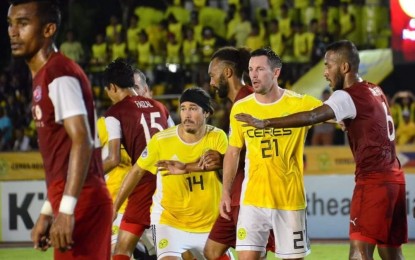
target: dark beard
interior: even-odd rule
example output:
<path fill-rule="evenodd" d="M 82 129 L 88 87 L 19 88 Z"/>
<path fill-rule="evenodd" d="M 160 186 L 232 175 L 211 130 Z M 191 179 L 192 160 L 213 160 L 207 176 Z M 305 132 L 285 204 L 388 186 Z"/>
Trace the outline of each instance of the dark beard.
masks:
<path fill-rule="evenodd" d="M 342 90 L 344 85 L 344 77 L 342 77 L 339 73 L 336 77 L 336 82 L 334 86 L 333 91 L 340 90 Z"/>
<path fill-rule="evenodd" d="M 221 75 L 219 79 L 218 86 L 218 90 L 217 92 L 219 97 L 223 99 L 228 97 L 229 87 L 223 75 Z"/>

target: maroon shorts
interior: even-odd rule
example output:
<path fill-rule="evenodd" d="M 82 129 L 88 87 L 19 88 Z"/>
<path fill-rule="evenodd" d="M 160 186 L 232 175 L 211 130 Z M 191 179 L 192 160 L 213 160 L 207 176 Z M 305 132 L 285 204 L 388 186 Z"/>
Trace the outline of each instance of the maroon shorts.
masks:
<path fill-rule="evenodd" d="M 406 192 L 404 184 L 386 183 L 382 184 L 372 184 L 356 185 L 351 203 L 350 222 L 350 228 L 349 233 L 352 240 L 353 234 L 360 233 L 361 236 L 373 239 L 378 244 L 384 244 L 394 246 L 400 245 L 407 242 L 408 233 L 406 203 Z"/>
<path fill-rule="evenodd" d="M 208 238 L 218 243 L 226 245 L 230 247 L 235 248 L 236 242 L 236 232 L 239 212 L 240 206 L 231 206 L 231 211 L 229 214 L 231 220 L 227 220 L 219 215 L 214 224 L 211 230 Z M 267 246 L 267 251 L 275 252 L 275 240 L 273 232 L 271 230 Z"/>
<path fill-rule="evenodd" d="M 143 183 L 139 183 L 135 188 L 128 198 L 128 202 L 124 213 L 122 221 L 131 224 L 137 224 L 148 227 L 150 226 L 150 208 L 152 204 L 152 197 L 155 191 L 156 187 L 156 180 L 147 182 Z M 122 229 L 122 226 L 119 227 Z"/>
<path fill-rule="evenodd" d="M 103 259 L 110 259 L 111 253 L 111 231 L 113 210 L 112 201 L 105 183 L 100 177 L 95 180 L 85 183 L 79 196 L 75 211 L 75 223 L 72 237 L 74 242 L 72 249 L 63 253 L 58 250 L 54 249 L 54 259 L 60 259 L 67 260 L 76 259 L 85 260 L 90 259 L 94 260 Z M 59 180 L 48 185 L 48 198 L 52 205 L 55 217 L 58 213 L 59 207 L 65 185 L 65 180 Z"/>
<path fill-rule="evenodd" d="M 73 234 L 73 239 L 74 243 L 71 250 L 69 250 L 63 253 L 56 249 L 54 251 L 54 259 L 70 260 L 74 259 L 79 260 L 95 260 L 110 259 L 111 255 L 111 235 L 112 213 L 113 213 L 112 204 L 108 203 L 90 207 L 75 211 L 75 226 Z"/>

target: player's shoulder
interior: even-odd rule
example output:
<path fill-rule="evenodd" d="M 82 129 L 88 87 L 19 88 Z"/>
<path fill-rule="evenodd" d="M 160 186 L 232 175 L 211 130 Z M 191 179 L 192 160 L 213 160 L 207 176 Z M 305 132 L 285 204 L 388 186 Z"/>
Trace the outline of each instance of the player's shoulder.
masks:
<path fill-rule="evenodd" d="M 292 90 L 285 90 L 284 94 L 286 98 L 288 98 L 292 100 L 304 102 L 309 103 L 321 103 L 323 102 L 319 99 L 311 95 L 298 93 Z"/>
<path fill-rule="evenodd" d="M 210 125 L 206 125 L 207 131 L 209 133 L 211 133 L 215 135 L 220 135 L 218 136 L 225 135 L 226 137 L 226 134 L 222 129 L 215 126 Z"/>
<path fill-rule="evenodd" d="M 162 141 L 162 140 L 178 136 L 177 130 L 177 126 L 173 126 L 169 128 L 168 128 L 153 135 L 153 139 L 157 140 L 158 141 Z"/>
<path fill-rule="evenodd" d="M 233 106 L 236 107 L 234 106 L 239 106 L 244 104 L 248 102 L 252 102 L 253 99 L 254 101 L 254 93 L 252 93 L 236 101 L 235 102 Z"/>

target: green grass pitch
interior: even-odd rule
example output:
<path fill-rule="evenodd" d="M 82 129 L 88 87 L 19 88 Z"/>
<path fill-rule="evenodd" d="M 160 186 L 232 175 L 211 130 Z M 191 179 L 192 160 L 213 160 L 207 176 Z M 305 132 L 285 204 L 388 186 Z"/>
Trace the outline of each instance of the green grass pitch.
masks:
<path fill-rule="evenodd" d="M 312 253 L 304 259 L 308 260 L 335 260 L 348 259 L 348 243 L 312 243 Z M 9 260 L 49 260 L 53 259 L 53 255 L 51 250 L 45 252 L 35 251 L 34 249 L 25 247 L 27 248 L 0 248 L 0 259 Z M 415 246 L 413 242 L 403 245 L 403 252 L 406 260 L 415 259 Z M 271 260 L 276 259 L 273 255 L 268 255 L 267 260 Z M 376 251 L 373 258 L 376 260 L 380 259 Z"/>

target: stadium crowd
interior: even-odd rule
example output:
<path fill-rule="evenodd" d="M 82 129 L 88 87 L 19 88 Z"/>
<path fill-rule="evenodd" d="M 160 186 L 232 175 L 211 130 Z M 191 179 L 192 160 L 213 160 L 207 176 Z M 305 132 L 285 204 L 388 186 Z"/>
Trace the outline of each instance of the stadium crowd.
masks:
<path fill-rule="evenodd" d="M 179 94 L 186 88 L 194 85 L 203 87 L 213 94 L 209 85 L 208 66 L 211 56 L 219 47 L 232 45 L 238 47 L 244 46 L 253 50 L 265 46 L 269 46 L 280 55 L 284 63 L 279 85 L 287 89 L 310 68 L 322 59 L 326 44 L 341 39 L 346 38 L 355 42 L 359 49 L 388 48 L 390 32 L 388 2 L 379 0 L 330 1 L 320 0 L 311 2 L 298 0 L 287 1 L 277 0 L 264 1 L 230 0 L 226 1 L 192 0 L 168 0 L 163 7 L 138 5 L 138 1 L 132 1 L 127 11 L 111 15 L 103 28 L 96 28 L 91 34 L 95 40 L 91 45 L 77 36 L 82 28 L 63 27 L 61 39 L 57 41 L 59 50 L 64 54 L 79 63 L 87 72 L 92 85 L 99 110 L 104 111 L 110 103 L 105 93 L 102 78 L 103 69 L 111 61 L 119 57 L 128 59 L 136 67 L 145 72 L 154 96 L 166 94 Z M 25 65 L 19 65 L 19 61 L 12 61 L 10 66 L 0 73 L 0 130 L 1 136 L 0 151 L 15 150 L 24 151 L 37 148 L 37 139 L 29 106 L 31 98 L 29 73 Z M 409 90 L 395 93 L 389 93 L 393 113 L 397 128 L 398 144 L 414 143 L 415 97 Z M 316 145 L 329 144 L 344 144 L 344 136 L 340 129 L 327 125 L 314 128 L 314 137 L 309 138 L 307 143 Z M 177 108 L 177 99 L 163 100 L 175 115 Z M 227 105 L 218 100 L 216 110 L 220 111 Z M 319 140 L 318 134 L 331 137 L 327 140 Z M 212 118 L 212 125 L 220 122 L 221 118 Z"/>

